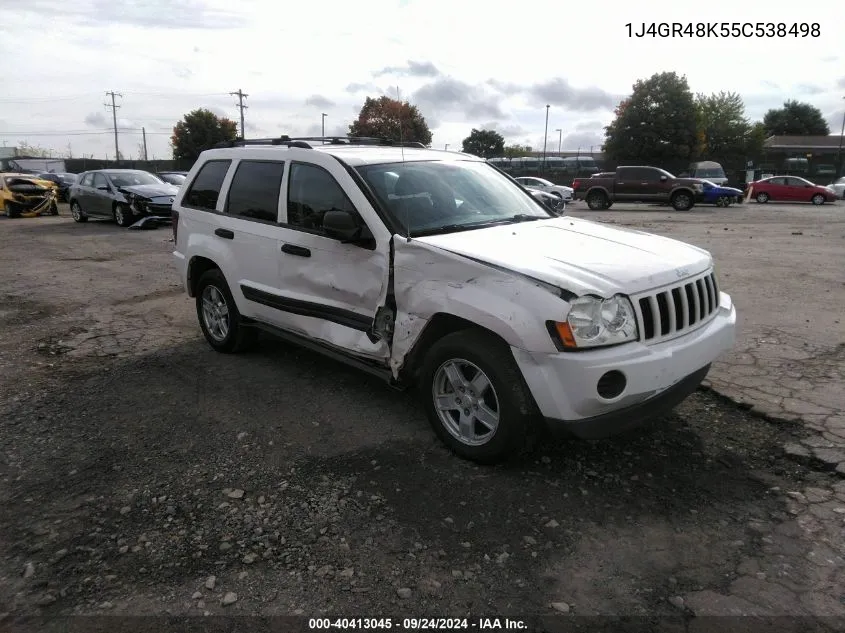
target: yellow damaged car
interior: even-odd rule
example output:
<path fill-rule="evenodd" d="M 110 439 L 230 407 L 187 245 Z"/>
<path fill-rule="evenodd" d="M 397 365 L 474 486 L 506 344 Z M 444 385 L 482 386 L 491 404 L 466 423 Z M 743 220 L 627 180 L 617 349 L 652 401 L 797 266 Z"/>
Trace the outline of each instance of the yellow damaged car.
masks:
<path fill-rule="evenodd" d="M 0 173 L 0 213 L 10 218 L 25 217 L 33 217 L 43 215 L 58 215 L 58 185 L 50 181 L 41 179 L 31 174 L 5 173 Z"/>

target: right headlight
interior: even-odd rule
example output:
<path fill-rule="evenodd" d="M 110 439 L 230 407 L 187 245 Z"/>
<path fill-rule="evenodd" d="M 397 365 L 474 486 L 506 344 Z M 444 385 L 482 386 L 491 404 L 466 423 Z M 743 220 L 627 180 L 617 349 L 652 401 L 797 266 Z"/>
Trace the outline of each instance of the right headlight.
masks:
<path fill-rule="evenodd" d="M 554 322 L 554 329 L 564 349 L 572 350 L 613 345 L 634 341 L 638 338 L 638 331 L 635 312 L 631 301 L 623 295 L 615 295 L 608 299 L 591 296 L 584 296 L 573 300 L 565 322 Z"/>

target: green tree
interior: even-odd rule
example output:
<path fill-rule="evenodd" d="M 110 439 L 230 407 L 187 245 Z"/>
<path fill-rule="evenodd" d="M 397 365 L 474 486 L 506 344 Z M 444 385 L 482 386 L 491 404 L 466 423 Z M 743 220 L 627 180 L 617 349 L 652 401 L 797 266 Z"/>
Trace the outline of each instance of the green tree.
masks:
<path fill-rule="evenodd" d="M 635 163 L 670 167 L 695 158 L 698 153 L 698 137 L 699 119 L 695 106 L 695 101 L 685 76 L 679 76 L 674 72 L 657 73 L 645 80 L 639 80 L 634 84 L 632 94 L 621 102 L 616 109 L 616 118 L 605 130 L 605 142 L 603 148 L 607 162 L 613 164 Z"/>
<path fill-rule="evenodd" d="M 731 92 L 721 92 L 711 95 L 698 94 L 696 98 L 697 111 L 699 118 L 699 152 L 701 156 L 729 162 L 736 157 L 742 157 L 745 152 L 746 137 L 750 129 L 750 125 L 745 115 L 745 108 L 741 95 Z"/>
<path fill-rule="evenodd" d="M 782 108 L 770 109 L 763 118 L 763 124 L 768 135 L 828 135 L 831 131 L 820 110 L 813 105 L 795 100 L 787 100 Z"/>
<path fill-rule="evenodd" d="M 237 126 L 235 122 L 225 117 L 219 117 L 207 109 L 201 108 L 192 111 L 184 116 L 183 120 L 179 121 L 174 128 L 171 138 L 171 144 L 174 159 L 181 159 L 196 160 L 202 151 L 211 148 L 219 142 L 237 139 Z"/>
<path fill-rule="evenodd" d="M 504 156 L 510 158 L 520 157 L 528 155 L 534 150 L 531 146 L 523 146 L 518 144 L 514 144 L 503 148 L 503 152 Z"/>
<path fill-rule="evenodd" d="M 473 128 L 469 136 L 462 141 L 462 148 L 463 152 L 475 155 L 484 158 L 498 157 L 504 155 L 504 137 L 495 131 L 491 130 L 481 130 Z"/>
<path fill-rule="evenodd" d="M 745 155 L 748 159 L 756 162 L 761 159 L 763 154 L 764 142 L 769 135 L 766 130 L 765 125 L 761 122 L 756 122 L 750 126 L 745 139 Z"/>
<path fill-rule="evenodd" d="M 349 127 L 349 136 L 382 138 L 394 141 L 419 142 L 427 146 L 432 142 L 432 134 L 424 118 L 416 106 L 412 106 L 408 101 L 401 102 L 385 96 L 376 99 L 367 97 L 357 119 Z"/>

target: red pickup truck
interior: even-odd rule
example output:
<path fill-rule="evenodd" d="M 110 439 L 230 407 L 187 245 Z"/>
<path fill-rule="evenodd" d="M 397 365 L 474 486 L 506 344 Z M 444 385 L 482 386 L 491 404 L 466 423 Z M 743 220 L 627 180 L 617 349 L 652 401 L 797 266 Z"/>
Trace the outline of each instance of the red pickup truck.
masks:
<path fill-rule="evenodd" d="M 623 166 L 616 168 L 615 172 L 604 177 L 594 177 L 574 180 L 572 186 L 574 190 L 573 199 L 585 200 L 591 210 L 601 210 L 610 208 L 615 201 L 671 204 L 675 210 L 682 211 L 691 209 L 702 194 L 703 186 L 700 180 L 692 178 L 678 178 L 660 168 L 645 166 Z"/>

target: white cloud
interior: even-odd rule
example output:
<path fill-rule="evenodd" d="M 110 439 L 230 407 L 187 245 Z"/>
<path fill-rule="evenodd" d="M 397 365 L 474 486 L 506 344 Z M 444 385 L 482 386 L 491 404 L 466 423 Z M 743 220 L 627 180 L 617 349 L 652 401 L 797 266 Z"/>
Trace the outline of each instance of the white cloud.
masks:
<path fill-rule="evenodd" d="M 249 136 L 319 133 L 322 112 L 326 112 L 326 133 L 344 134 L 366 97 L 397 93 L 414 99 L 434 129 L 434 146 L 456 148 L 473 127 L 495 127 L 510 141 L 543 147 L 546 103 L 550 104 L 548 146 L 556 150 L 560 138 L 566 150 L 599 143 L 619 96 L 629 93 L 634 81 L 668 69 L 686 75 L 694 92 L 736 91 L 744 96 L 749 116 L 758 118 L 791 97 L 817 105 L 833 124 L 842 111 L 845 77 L 839 32 L 845 20 L 845 4 L 830 2 L 823 12 L 806 14 L 758 0 L 711 0 L 704 16 L 698 6 L 655 0 L 646 7 L 616 0 L 596 5 L 537 0 L 528 13 L 499 9 L 479 0 L 368 0 L 364 13 L 359 4 L 333 0 L 298 4 L 294 12 L 281 13 L 271 0 L 185 0 L 178 10 L 163 0 L 136 2 L 112 0 L 31 0 L 4 8 L 0 55 L 7 70 L 25 66 L 27 73 L 5 72 L 1 102 L 0 139 L 10 145 L 22 140 L 59 150 L 72 141 L 75 153 L 112 154 L 111 114 L 104 106 L 106 90 L 118 91 L 120 135 L 121 147 L 135 148 L 145 127 L 150 154 L 165 158 L 172 126 L 187 112 L 204 106 L 239 122 L 237 100 L 228 94 L 241 88 L 247 93 L 245 117 Z M 626 23 L 636 32 L 642 22 L 699 22 L 705 19 L 714 22 L 820 22 L 819 38 L 628 38 Z M 46 14 L 61 27 L 61 46 L 31 46 L 30 32 L 41 27 Z M 601 12 L 601 37 L 589 26 Z"/>

